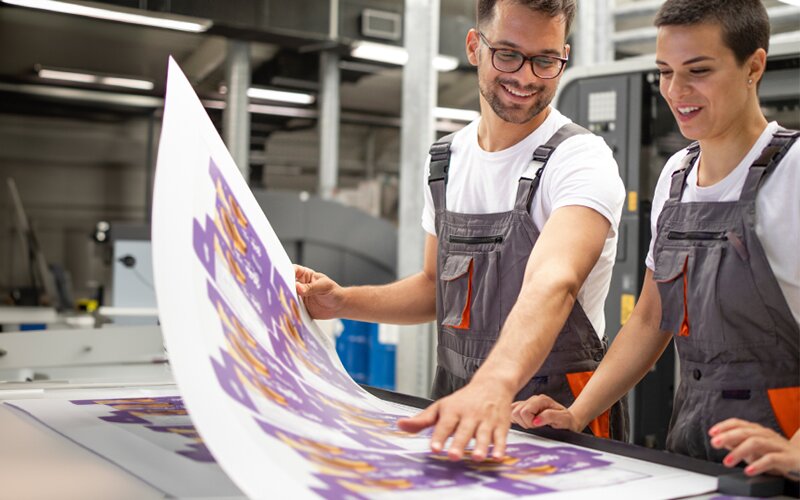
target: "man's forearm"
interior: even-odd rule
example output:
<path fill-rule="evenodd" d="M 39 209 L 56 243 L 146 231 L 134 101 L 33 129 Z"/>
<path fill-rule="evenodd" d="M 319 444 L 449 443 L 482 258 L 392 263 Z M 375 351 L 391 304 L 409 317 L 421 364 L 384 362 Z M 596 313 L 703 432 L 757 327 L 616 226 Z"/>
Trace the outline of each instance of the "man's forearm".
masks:
<path fill-rule="evenodd" d="M 518 300 L 512 309 L 502 330 L 496 345 L 487 359 L 475 375 L 475 379 L 489 378 L 502 385 L 515 394 L 529 381 L 541 366 L 548 355 L 575 302 L 575 295 L 572 291 L 573 287 L 566 283 L 552 280 L 531 280 L 540 283 L 550 283 L 546 286 L 540 286 L 530 291 L 523 289 Z"/>
<path fill-rule="evenodd" d="M 413 324 L 431 321 L 436 318 L 436 297 L 435 282 L 423 272 L 418 273 L 388 285 L 349 287 L 345 289 L 345 302 L 341 314 L 343 318 L 380 323 L 401 324 Z"/>

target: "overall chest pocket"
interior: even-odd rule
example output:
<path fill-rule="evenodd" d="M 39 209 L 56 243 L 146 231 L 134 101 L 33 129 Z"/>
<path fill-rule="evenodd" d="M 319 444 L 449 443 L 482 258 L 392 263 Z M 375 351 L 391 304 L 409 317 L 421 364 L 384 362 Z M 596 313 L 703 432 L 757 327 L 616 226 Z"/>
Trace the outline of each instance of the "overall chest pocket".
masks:
<path fill-rule="evenodd" d="M 452 253 L 446 256 L 439 278 L 439 285 L 442 298 L 442 325 L 458 330 L 473 332 L 477 334 L 489 334 L 496 337 L 499 329 L 499 301 L 497 295 L 498 265 L 498 252 L 488 252 L 486 253 Z"/>
<path fill-rule="evenodd" d="M 714 344 L 722 344 L 720 311 L 717 300 L 717 281 L 722 248 L 718 246 L 664 246 L 657 256 L 654 277 L 658 287 L 662 305 L 661 329 L 670 332 L 679 337 L 685 337 L 691 343 Z"/>
<path fill-rule="evenodd" d="M 719 344 L 727 351 L 732 351 L 732 347 L 754 346 L 776 343 L 775 324 L 766 308 L 765 303 L 754 283 L 751 270 L 747 263 L 748 255 L 738 238 L 729 242 L 729 234 L 719 233 L 717 244 L 673 247 L 665 246 L 658 255 L 654 275 L 660 292 L 662 304 L 662 317 L 661 328 L 672 332 L 680 337 L 691 337 L 694 341 L 706 344 Z"/>

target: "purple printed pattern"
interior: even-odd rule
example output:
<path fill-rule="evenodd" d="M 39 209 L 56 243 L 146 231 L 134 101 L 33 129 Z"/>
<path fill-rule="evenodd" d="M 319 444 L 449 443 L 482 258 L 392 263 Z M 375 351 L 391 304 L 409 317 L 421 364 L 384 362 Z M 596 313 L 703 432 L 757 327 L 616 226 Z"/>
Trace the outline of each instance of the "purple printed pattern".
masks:
<path fill-rule="evenodd" d="M 217 262 L 221 262 L 253 309 L 266 325 L 270 344 L 277 356 L 284 366 L 294 372 L 298 372 L 297 363 L 301 363 L 306 369 L 328 383 L 357 397 L 364 397 L 351 379 L 335 366 L 324 348 L 305 326 L 301 318 L 299 307 L 288 285 L 274 267 L 265 248 L 213 160 L 210 160 L 209 172 L 216 194 L 214 217 L 205 216 L 204 226 L 197 220 L 193 221 L 193 244 L 197 256 L 213 280 L 216 280 Z"/>
<path fill-rule="evenodd" d="M 290 411 L 297 416 L 341 432 L 366 447 L 385 449 L 400 449 L 386 439 L 392 437 L 406 437 L 410 435 L 398 429 L 395 421 L 403 415 L 380 413 L 353 406 L 322 392 L 307 384 L 287 369 L 258 343 L 210 282 L 207 284 L 209 298 L 220 318 L 227 345 L 220 349 L 220 362 L 211 357 L 211 363 L 220 386 L 234 400 L 255 413 L 260 413 L 253 399 L 254 394 Z"/>
<path fill-rule="evenodd" d="M 133 424 L 140 425 L 155 432 L 170 433 L 184 437 L 191 441 L 186 449 L 174 451 L 178 454 L 197 462 L 214 463 L 215 460 L 192 424 L 181 397 L 167 397 L 84 400 L 71 400 L 74 405 L 98 405 L 112 407 L 111 415 L 99 417 L 103 421 L 116 424 Z M 169 417 L 173 423 L 176 419 L 185 422 L 174 425 L 153 425 L 159 417 Z"/>
<path fill-rule="evenodd" d="M 264 431 L 289 446 L 318 468 L 314 475 L 326 486 L 313 490 L 325 498 L 341 498 L 364 499 L 376 494 L 394 491 L 427 490 L 474 485 L 515 495 L 529 495 L 555 491 L 529 481 L 545 476 L 568 473 L 608 466 L 610 462 L 600 459 L 598 453 L 570 447 L 544 447 L 529 443 L 508 445 L 507 454 L 503 459 L 474 462 L 468 458 L 457 462 L 449 461 L 446 456 L 429 453 L 391 453 L 343 448 L 326 444 L 297 435 L 261 420 L 256 420 Z"/>

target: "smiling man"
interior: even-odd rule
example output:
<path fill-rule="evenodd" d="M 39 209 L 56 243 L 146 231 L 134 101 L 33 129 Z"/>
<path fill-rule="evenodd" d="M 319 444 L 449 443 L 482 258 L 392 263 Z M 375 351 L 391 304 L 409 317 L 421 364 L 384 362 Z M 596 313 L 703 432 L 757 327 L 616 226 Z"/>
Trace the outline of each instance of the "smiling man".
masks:
<path fill-rule="evenodd" d="M 431 396 L 439 400 L 418 416 L 398 422 L 402 429 L 413 432 L 435 425 L 430 448 L 441 452 L 450 436 L 449 458 L 459 460 L 474 437 L 473 459 L 482 460 L 488 456 L 503 457 L 510 420 L 511 402 L 543 393 L 564 404 L 572 403 L 606 353 L 604 306 L 616 251 L 617 230 L 625 194 L 613 155 L 602 139 L 575 125 L 551 106 L 570 49 L 565 41 L 576 10 L 575 0 L 478 0 L 477 25 L 466 36 L 466 54 L 478 71 L 481 117 L 457 133 L 433 144 L 425 176 L 425 207 L 421 224 L 427 233 L 423 272 L 386 286 L 342 288 L 323 275 L 304 268 L 297 268 L 297 288 L 313 317 L 344 317 L 382 322 L 409 323 L 436 319 L 438 328 L 437 371 Z M 594 434 L 622 439 L 627 432 L 626 413 L 619 404 L 588 425 Z"/>

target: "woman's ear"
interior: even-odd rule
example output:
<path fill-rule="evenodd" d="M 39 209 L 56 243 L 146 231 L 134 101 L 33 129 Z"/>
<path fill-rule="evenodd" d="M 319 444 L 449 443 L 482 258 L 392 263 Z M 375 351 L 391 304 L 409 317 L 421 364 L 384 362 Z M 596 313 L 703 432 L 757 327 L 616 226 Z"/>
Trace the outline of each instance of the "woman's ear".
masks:
<path fill-rule="evenodd" d="M 748 59 L 745 64 L 748 66 L 748 82 L 752 81 L 752 85 L 756 85 L 761 79 L 765 70 L 767 55 L 766 51 L 762 48 L 758 48 Z"/>

